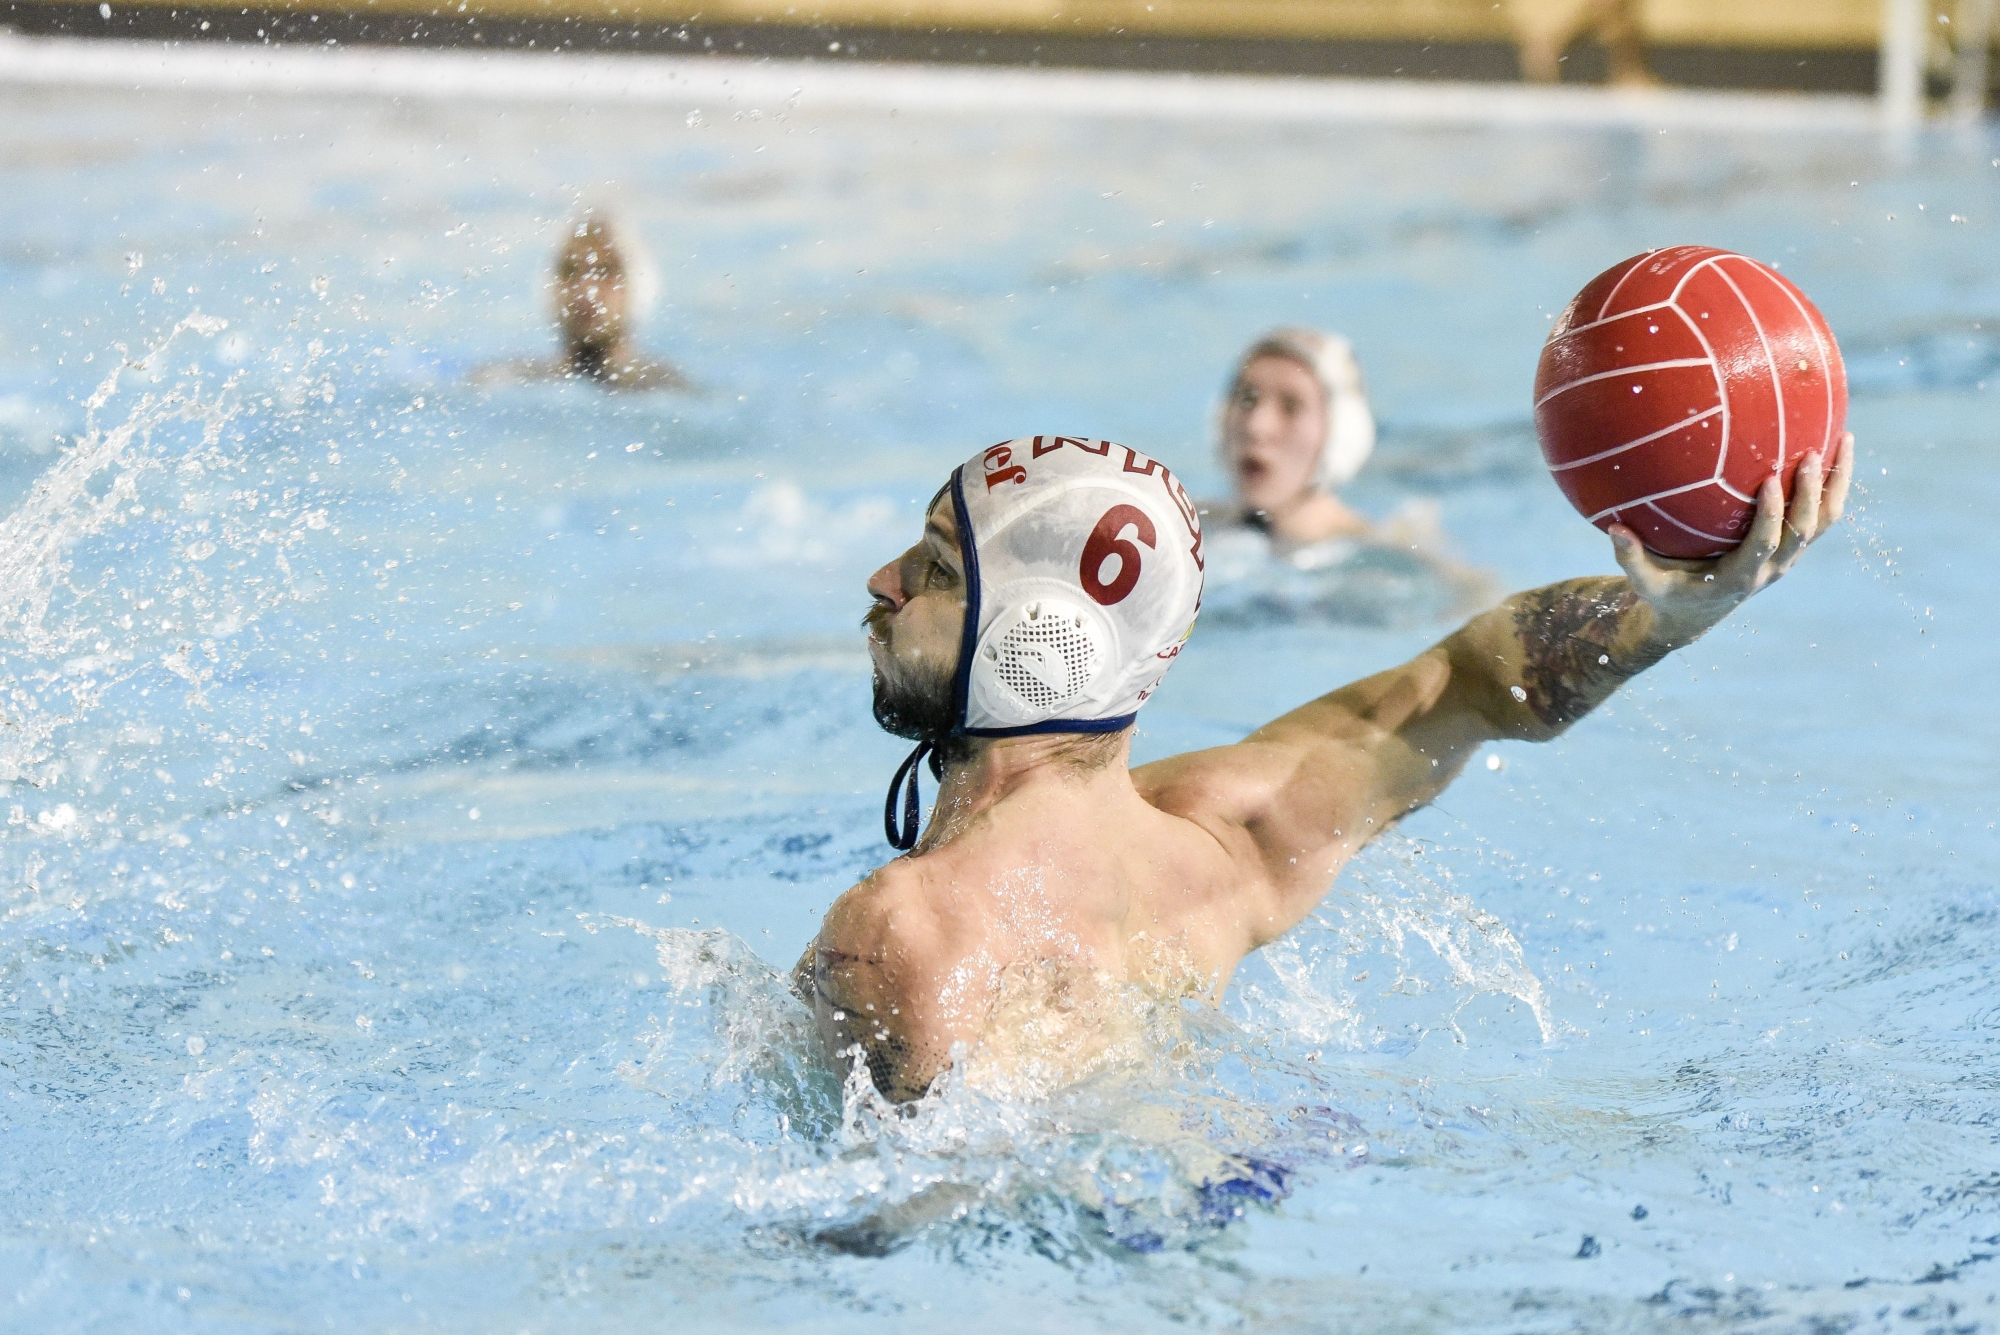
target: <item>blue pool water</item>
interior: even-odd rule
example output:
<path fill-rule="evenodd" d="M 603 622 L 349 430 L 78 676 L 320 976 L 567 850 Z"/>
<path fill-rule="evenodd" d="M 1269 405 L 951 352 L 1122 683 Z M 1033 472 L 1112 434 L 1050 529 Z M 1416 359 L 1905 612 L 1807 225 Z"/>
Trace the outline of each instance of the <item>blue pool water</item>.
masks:
<path fill-rule="evenodd" d="M 41 1331 L 1126 1330 L 1163 1324 L 1287 1332 L 2000 1330 L 2000 718 L 1991 605 L 2000 474 L 2000 139 L 1936 137 L 1901 157 L 1859 136 L 1219 125 L 752 109 L 563 111 L 364 100 L 0 92 L 0 780 L 0 1327 Z M 1607 548 L 1547 482 L 1527 427 L 1527 384 L 1548 317 L 1593 273 L 1640 248 L 1692 240 L 1777 260 L 1822 305 L 1848 351 L 1862 468 L 1852 519 L 1793 577 L 1552 746 L 1504 746 L 1340 878 L 1318 918 L 1245 968 L 1222 1011 L 1140 1009 L 1132 1059 L 1040 1102 L 951 1091 L 902 1117 L 822 1073 L 781 977 L 835 894 L 881 861 L 880 792 L 902 749 L 868 722 L 861 581 L 906 541 L 943 471 L 981 442 L 1052 429 L 1124 439 L 1217 486 L 1204 424 L 1230 355 L 1264 325 L 1305 320 L 1354 337 L 1385 425 L 1361 504 L 1435 503 L 1462 553 L 1512 587 L 1611 568 Z M 1143 720 L 1142 757 L 1230 741 L 1292 703 L 1410 655 L 1448 628 L 1413 590 L 1409 614 L 1357 616 L 1215 590 L 1218 607 Z M 468 391 L 472 365 L 547 348 L 539 281 L 561 221 L 593 202 L 644 236 L 662 286 L 648 339 L 705 387 L 701 395 L 609 398 L 577 385 Z"/>

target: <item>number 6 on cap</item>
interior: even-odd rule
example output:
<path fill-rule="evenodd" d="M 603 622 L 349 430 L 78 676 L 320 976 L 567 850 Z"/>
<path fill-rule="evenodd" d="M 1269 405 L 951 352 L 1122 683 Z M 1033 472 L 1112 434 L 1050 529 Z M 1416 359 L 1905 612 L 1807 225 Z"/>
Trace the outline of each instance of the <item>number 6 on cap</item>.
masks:
<path fill-rule="evenodd" d="M 1110 508 L 1096 523 L 1085 544 L 1079 568 L 1079 578 L 1084 591 L 1101 606 L 1112 606 L 1126 598 L 1137 584 L 1141 571 L 1139 549 L 1123 535 L 1127 527 L 1135 530 L 1138 541 L 1153 549 L 1157 544 L 1157 533 L 1151 518 L 1136 506 L 1122 504 Z M 1103 578 L 1104 563 L 1114 556 L 1118 558 L 1117 574 L 1108 581 Z"/>

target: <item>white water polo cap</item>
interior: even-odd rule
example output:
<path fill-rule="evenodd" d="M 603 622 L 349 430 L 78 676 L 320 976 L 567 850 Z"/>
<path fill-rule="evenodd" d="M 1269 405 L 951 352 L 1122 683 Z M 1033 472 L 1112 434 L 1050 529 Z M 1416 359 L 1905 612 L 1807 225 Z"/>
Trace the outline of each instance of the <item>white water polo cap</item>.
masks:
<path fill-rule="evenodd" d="M 1300 326 L 1275 329 L 1257 340 L 1241 357 L 1231 382 L 1231 393 L 1250 361 L 1262 356 L 1283 356 L 1305 365 L 1322 387 L 1326 408 L 1326 431 L 1316 463 L 1314 481 L 1322 489 L 1334 491 L 1351 481 L 1369 458 L 1376 442 L 1376 427 L 1359 364 L 1347 338 Z M 1226 432 L 1218 430 L 1218 443 L 1227 463 L 1231 463 Z"/>
<path fill-rule="evenodd" d="M 1203 586 L 1202 534 L 1196 506 L 1171 470 L 1134 450 L 1106 441 L 1062 435 L 1014 439 L 985 449 L 955 470 L 949 483 L 967 589 L 965 619 L 953 692 L 954 735 L 994 738 L 1041 733 L 1108 733 L 1128 727 L 1179 655 L 1198 612 Z M 884 807 L 884 829 L 893 848 L 914 848 L 919 828 L 918 765 L 938 739 L 925 738 L 895 773 Z"/>
<path fill-rule="evenodd" d="M 1202 536 L 1196 507 L 1177 477 L 1157 461 L 1109 441 L 1038 435 L 992 445 L 954 472 L 952 491 L 967 583 L 967 612 L 956 687 L 958 730 L 963 736 L 998 737 L 1040 732 L 1108 732 L 1125 728 L 1162 681 L 1192 630 L 1203 588 Z"/>

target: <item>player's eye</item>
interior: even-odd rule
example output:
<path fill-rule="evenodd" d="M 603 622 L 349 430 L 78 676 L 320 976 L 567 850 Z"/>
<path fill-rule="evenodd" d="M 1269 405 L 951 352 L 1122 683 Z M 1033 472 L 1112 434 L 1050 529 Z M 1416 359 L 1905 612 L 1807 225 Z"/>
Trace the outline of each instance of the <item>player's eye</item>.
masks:
<path fill-rule="evenodd" d="M 946 587 L 950 583 L 951 575 L 949 570 L 940 562 L 934 560 L 929 563 L 926 581 L 927 587 L 936 588 Z"/>

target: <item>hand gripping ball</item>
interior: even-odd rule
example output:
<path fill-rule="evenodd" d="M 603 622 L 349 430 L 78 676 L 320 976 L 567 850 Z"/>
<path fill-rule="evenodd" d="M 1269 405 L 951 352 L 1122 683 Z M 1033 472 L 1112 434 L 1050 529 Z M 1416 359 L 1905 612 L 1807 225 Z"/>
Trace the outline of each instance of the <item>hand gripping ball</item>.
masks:
<path fill-rule="evenodd" d="M 1841 354 L 1823 317 L 1795 286 L 1769 267 L 1743 256 L 1708 247 L 1683 246 L 1648 252 L 1615 265 L 1588 284 L 1559 316 L 1541 355 L 1534 388 L 1534 417 L 1543 455 L 1559 487 L 1580 512 L 1602 529 L 1619 522 L 1635 530 L 1656 555 L 1681 558 L 1711 558 L 1739 546 L 1753 517 L 1758 488 L 1775 471 L 1789 497 L 1797 464 L 1811 450 L 1830 461 L 1846 420 L 1847 390 Z"/>

